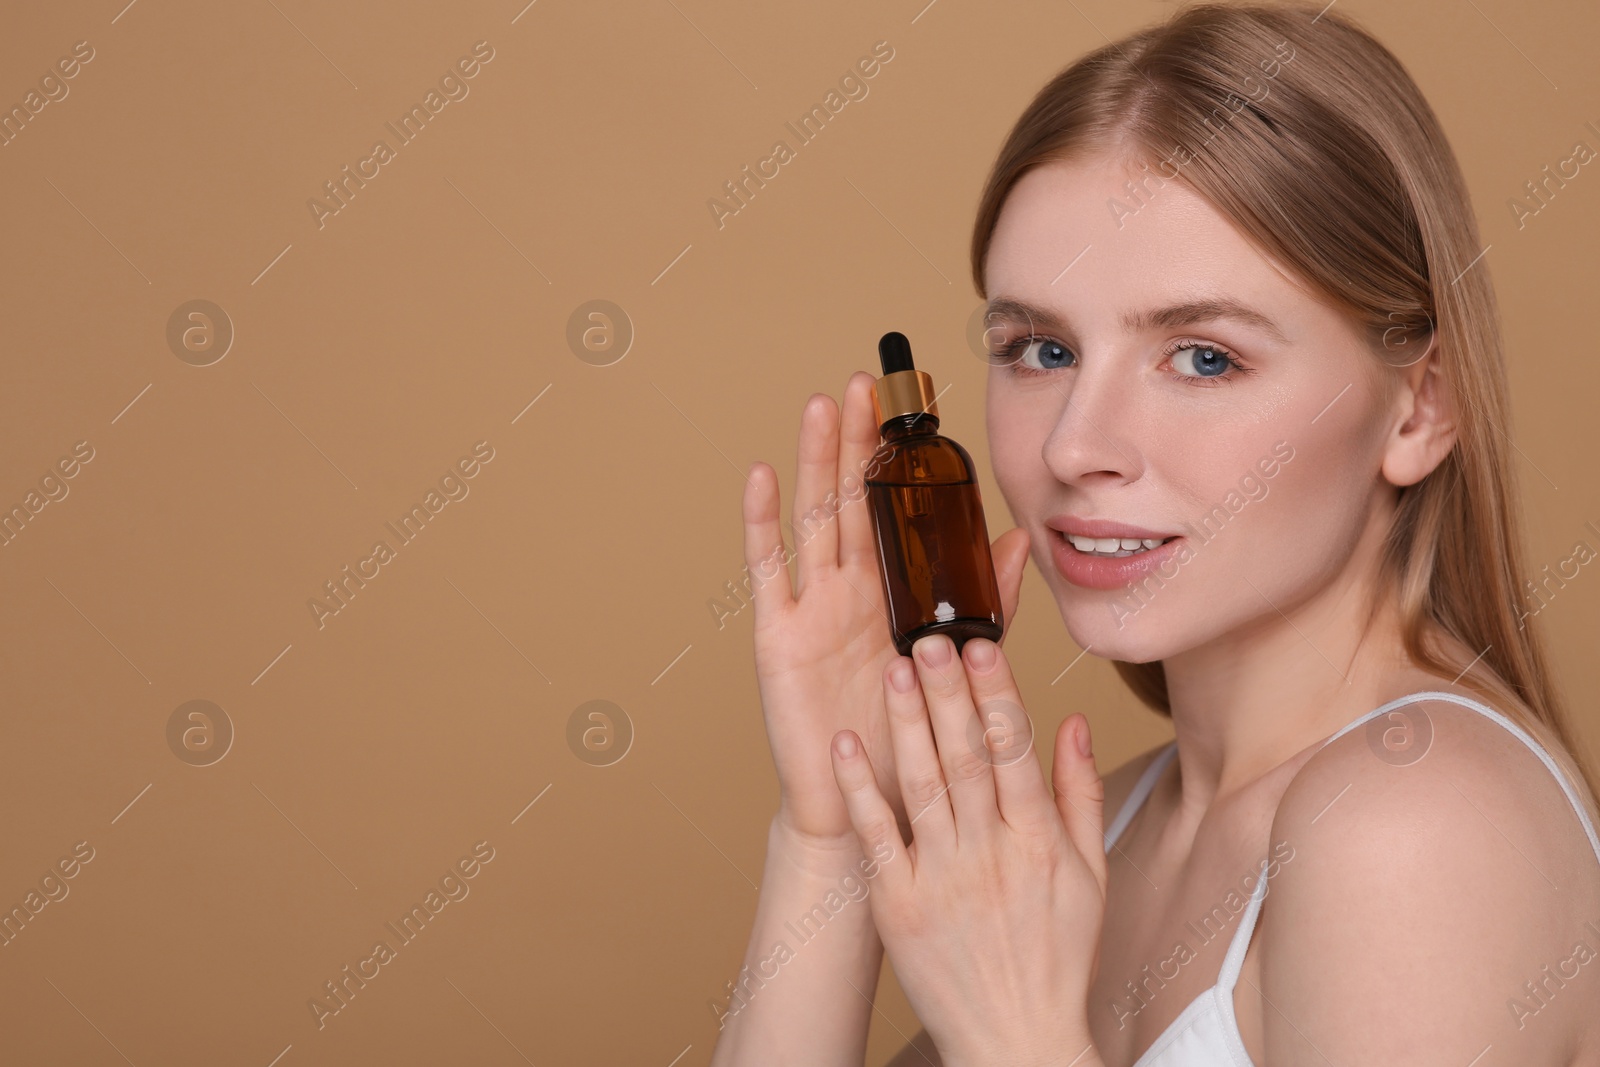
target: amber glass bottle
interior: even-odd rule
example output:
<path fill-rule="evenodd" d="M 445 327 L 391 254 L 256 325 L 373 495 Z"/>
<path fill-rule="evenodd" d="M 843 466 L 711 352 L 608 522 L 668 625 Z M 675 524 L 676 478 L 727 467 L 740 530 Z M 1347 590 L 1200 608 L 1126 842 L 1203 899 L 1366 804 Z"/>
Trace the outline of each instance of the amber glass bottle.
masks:
<path fill-rule="evenodd" d="M 866 480 L 892 637 L 900 655 L 910 655 L 914 641 L 931 633 L 945 633 L 959 650 L 973 636 L 999 641 L 1004 620 L 974 465 L 968 452 L 957 442 L 938 434 L 939 420 L 931 376 L 914 368 L 908 339 L 897 331 L 882 336 L 878 349 L 884 374 L 876 383 L 872 401 L 882 438 Z"/>

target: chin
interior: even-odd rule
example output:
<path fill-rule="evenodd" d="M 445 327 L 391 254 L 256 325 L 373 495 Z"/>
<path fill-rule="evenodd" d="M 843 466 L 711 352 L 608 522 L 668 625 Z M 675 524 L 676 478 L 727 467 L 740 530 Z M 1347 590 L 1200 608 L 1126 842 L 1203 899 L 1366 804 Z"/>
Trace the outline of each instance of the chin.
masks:
<path fill-rule="evenodd" d="M 1088 649 L 1088 654 L 1106 659 L 1115 659 L 1132 664 L 1147 664 L 1180 652 L 1179 641 L 1173 640 L 1155 626 L 1139 621 L 1127 621 L 1118 628 L 1117 621 L 1103 605 L 1088 605 L 1079 602 L 1077 606 L 1067 606 L 1062 613 L 1067 625 L 1067 631 L 1079 648 Z"/>
<path fill-rule="evenodd" d="M 1114 607 L 1122 602 L 1113 594 L 1073 589 L 1056 593 L 1059 609 L 1069 635 L 1079 647 L 1100 658 L 1135 663 L 1144 663 L 1165 659 L 1193 646 L 1194 625 L 1185 625 L 1170 609 L 1158 618 L 1156 609 L 1173 605 L 1147 605 L 1134 614 Z"/>

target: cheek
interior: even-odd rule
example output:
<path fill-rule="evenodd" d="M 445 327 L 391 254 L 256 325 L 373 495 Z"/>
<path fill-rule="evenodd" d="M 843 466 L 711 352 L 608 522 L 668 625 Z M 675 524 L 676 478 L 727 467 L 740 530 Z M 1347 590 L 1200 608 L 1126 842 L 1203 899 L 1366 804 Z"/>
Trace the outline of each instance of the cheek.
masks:
<path fill-rule="evenodd" d="M 1374 460 L 1352 436 L 1353 428 L 1307 424 L 1298 418 L 1277 434 L 1252 442 L 1253 454 L 1231 451 L 1224 477 L 1207 483 L 1208 497 L 1195 511 L 1199 545 L 1195 560 L 1183 570 L 1192 572 L 1195 588 L 1208 598 L 1221 595 L 1221 588 L 1245 574 L 1256 589 L 1240 584 L 1236 609 L 1247 617 L 1257 611 L 1287 610 L 1335 579 L 1351 560 L 1371 512 Z M 1269 478 L 1262 472 L 1262 462 L 1275 471 Z"/>
<path fill-rule="evenodd" d="M 992 469 L 1003 494 L 1017 514 L 1019 505 L 1040 494 L 1045 483 L 1054 481 L 1043 459 L 1043 445 L 1053 425 L 1053 413 L 1039 409 L 1038 405 L 1024 403 L 991 384 L 986 401 L 987 436 Z"/>
<path fill-rule="evenodd" d="M 1302 434 L 1291 461 L 1281 465 L 1275 478 L 1263 480 L 1271 493 L 1259 506 L 1260 535 L 1271 540 L 1276 553 L 1290 555 L 1291 569 L 1330 573 L 1346 564 L 1373 511 L 1377 459 L 1358 437 L 1333 432 L 1311 433 L 1312 427 Z"/>

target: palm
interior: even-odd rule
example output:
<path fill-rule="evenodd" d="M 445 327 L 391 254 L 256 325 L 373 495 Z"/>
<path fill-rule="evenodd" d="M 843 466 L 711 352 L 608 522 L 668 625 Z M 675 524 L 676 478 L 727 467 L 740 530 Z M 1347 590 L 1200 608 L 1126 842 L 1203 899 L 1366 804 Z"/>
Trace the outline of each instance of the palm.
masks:
<path fill-rule="evenodd" d="M 837 731 L 851 729 L 862 739 L 882 791 L 905 830 L 909 826 L 897 781 L 885 710 L 883 678 L 887 664 L 898 656 L 891 637 L 864 479 L 880 441 L 871 406 L 872 375 L 858 371 L 847 385 L 842 415 L 829 397 L 812 398 L 803 416 L 793 517 L 788 531 L 778 522 L 780 503 L 775 472 L 767 464 L 753 464 L 744 500 L 745 553 L 755 593 L 755 660 L 763 711 L 782 794 L 781 814 L 795 830 L 824 840 L 842 840 L 854 834 L 833 774 L 828 748 Z M 1013 538 L 995 558 L 1007 626 L 1013 613 L 1028 538 L 1013 530 L 1000 539 Z M 783 563 L 787 543 L 796 557 L 794 583 Z"/>
<path fill-rule="evenodd" d="M 757 612 L 754 644 L 759 686 L 785 807 L 796 829 L 820 837 L 840 837 L 852 831 L 827 753 L 833 737 L 840 729 L 852 729 L 862 738 L 883 791 L 903 823 L 904 810 L 894 775 L 893 755 L 888 736 L 882 678 L 887 663 L 897 656 L 890 634 L 879 574 L 857 561 L 814 571 L 805 577 L 801 594 L 784 608 L 770 613 Z M 858 499 L 845 507 L 860 509 L 867 505 Z M 787 573 L 774 579 L 787 582 Z"/>

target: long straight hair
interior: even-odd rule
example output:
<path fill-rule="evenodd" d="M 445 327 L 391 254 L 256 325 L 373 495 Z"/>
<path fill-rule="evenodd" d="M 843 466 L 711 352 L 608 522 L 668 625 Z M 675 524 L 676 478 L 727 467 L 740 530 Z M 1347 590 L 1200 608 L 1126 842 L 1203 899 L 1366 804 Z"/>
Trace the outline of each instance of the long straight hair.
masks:
<path fill-rule="evenodd" d="M 1062 70 L 1037 93 L 1001 147 L 980 199 L 970 248 L 972 274 L 980 296 L 987 297 L 982 267 L 1000 209 L 1015 182 L 1034 165 L 1115 149 L 1143 163 L 1143 188 L 1181 180 L 1270 256 L 1285 264 L 1363 327 L 1377 359 L 1399 367 L 1435 347 L 1457 410 L 1458 440 L 1440 464 L 1418 483 L 1402 488 L 1382 553 L 1379 589 L 1398 590 L 1405 652 L 1415 665 L 1459 680 L 1534 734 L 1588 789 L 1587 805 L 1594 814 L 1600 781 L 1576 737 L 1554 682 L 1537 619 L 1519 619 L 1519 595 L 1532 587 L 1522 561 L 1515 471 L 1505 434 L 1511 412 L 1497 307 L 1463 174 L 1431 108 L 1398 59 L 1364 29 L 1338 13 L 1296 3 L 1183 5 L 1166 22 L 1095 49 Z M 1121 678 L 1145 704 L 1170 716 L 1163 665 L 1113 661 Z M 1472 663 L 1453 662 L 1434 640 L 1444 634 L 1481 653 Z"/>

